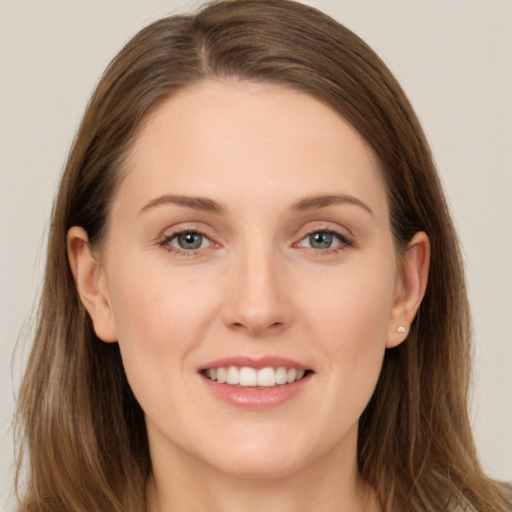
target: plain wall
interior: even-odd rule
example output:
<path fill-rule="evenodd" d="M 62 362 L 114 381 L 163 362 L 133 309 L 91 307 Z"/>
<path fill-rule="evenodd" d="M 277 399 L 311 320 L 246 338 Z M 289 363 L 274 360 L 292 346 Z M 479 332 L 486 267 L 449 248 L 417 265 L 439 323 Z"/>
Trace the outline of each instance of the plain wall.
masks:
<path fill-rule="evenodd" d="M 508 0 L 427 0 L 418 3 L 407 0 L 321 0 L 305 2 L 323 9 L 363 37 L 381 55 L 402 84 L 418 113 L 431 144 L 463 243 L 475 326 L 475 370 L 472 415 L 478 447 L 485 468 L 495 477 L 512 481 L 512 332 L 508 324 L 512 311 L 512 178 L 510 148 L 512 141 L 512 2 Z M 44 259 L 44 243 L 52 197 L 72 139 L 89 96 L 103 69 L 128 38 L 149 22 L 168 13 L 197 6 L 199 2 L 148 0 L 70 1 L 44 0 L 0 0 L 0 509 L 11 510 L 13 449 L 10 423 L 23 361 L 31 341 L 22 339 L 13 365 L 10 360 L 21 328 L 32 308 L 41 278 Z"/>

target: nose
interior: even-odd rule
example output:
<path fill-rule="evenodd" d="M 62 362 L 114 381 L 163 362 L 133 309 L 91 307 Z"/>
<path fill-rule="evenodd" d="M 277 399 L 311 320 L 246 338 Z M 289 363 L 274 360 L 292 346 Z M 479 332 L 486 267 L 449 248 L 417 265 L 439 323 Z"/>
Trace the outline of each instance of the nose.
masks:
<path fill-rule="evenodd" d="M 231 329 L 252 337 L 267 337 L 283 331 L 290 325 L 292 317 L 291 292 L 291 283 L 283 263 L 279 261 L 279 257 L 269 249 L 256 249 L 252 247 L 240 254 L 236 263 L 232 265 L 226 299 L 224 305 L 224 322 Z"/>

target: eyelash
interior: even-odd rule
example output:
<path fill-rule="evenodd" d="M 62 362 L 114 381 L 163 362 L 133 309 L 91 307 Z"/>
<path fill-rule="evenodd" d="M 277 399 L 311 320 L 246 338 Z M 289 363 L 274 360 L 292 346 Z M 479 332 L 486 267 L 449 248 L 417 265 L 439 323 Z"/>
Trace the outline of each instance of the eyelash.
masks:
<path fill-rule="evenodd" d="M 171 244 L 171 242 L 181 235 L 185 235 L 190 234 L 198 235 L 210 242 L 208 247 L 216 245 L 210 238 L 210 237 L 203 232 L 199 230 L 195 229 L 183 229 L 164 236 L 157 244 L 162 247 L 168 251 L 180 256 L 190 256 L 199 255 L 206 248 L 200 248 L 191 250 L 187 250 L 181 249 Z"/>
<path fill-rule="evenodd" d="M 202 231 L 195 229 L 184 229 L 165 235 L 157 244 L 170 252 L 180 256 L 193 256 L 201 254 L 207 248 L 213 247 L 218 244 L 212 241 L 210 237 Z M 302 241 L 314 234 L 326 234 L 334 236 L 340 244 L 339 247 L 329 248 L 324 248 L 306 247 L 304 248 L 312 250 L 319 255 L 330 255 L 339 253 L 349 247 L 355 246 L 352 239 L 343 232 L 330 228 L 309 228 L 301 238 L 291 246 L 299 248 Z M 173 245 L 171 242 L 181 235 L 186 235 L 191 234 L 198 235 L 209 241 L 208 247 L 189 250 L 180 249 Z"/>
<path fill-rule="evenodd" d="M 298 247 L 298 244 L 309 237 L 314 234 L 328 234 L 334 236 L 339 242 L 339 247 L 320 249 L 322 248 L 306 247 L 306 249 L 314 250 L 317 255 L 329 255 L 336 254 L 349 248 L 354 246 L 354 242 L 347 234 L 332 228 L 321 228 L 315 227 L 307 229 L 305 234 L 298 242 L 294 243 L 294 247 Z"/>

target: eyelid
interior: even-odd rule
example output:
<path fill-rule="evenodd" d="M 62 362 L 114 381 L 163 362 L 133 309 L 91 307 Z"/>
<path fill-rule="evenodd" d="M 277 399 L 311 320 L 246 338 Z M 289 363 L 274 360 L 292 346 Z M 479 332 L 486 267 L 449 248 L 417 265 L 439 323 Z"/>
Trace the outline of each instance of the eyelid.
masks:
<path fill-rule="evenodd" d="M 162 247 L 169 252 L 179 255 L 183 255 L 190 256 L 199 254 L 210 248 L 214 248 L 222 246 L 215 239 L 213 235 L 209 233 L 210 229 L 205 229 L 203 224 L 201 227 L 193 224 L 185 223 L 184 224 L 180 224 L 168 228 L 163 231 L 156 241 L 157 245 Z M 206 247 L 195 249 L 185 250 L 171 244 L 170 242 L 178 236 L 185 233 L 196 233 L 206 238 L 211 243 Z"/>
<path fill-rule="evenodd" d="M 349 247 L 355 246 L 354 237 L 348 228 L 343 228 L 340 226 L 334 225 L 331 223 L 322 223 L 314 225 L 309 225 L 302 229 L 300 231 L 297 237 L 299 239 L 292 246 L 300 248 L 299 244 L 307 237 L 315 233 L 329 233 L 335 236 L 339 241 L 340 245 L 339 247 L 327 248 L 324 249 L 311 247 L 302 247 L 305 249 L 310 249 L 318 253 L 330 253 L 343 250 Z"/>
<path fill-rule="evenodd" d="M 216 238 L 212 229 L 207 225 L 201 222 L 182 222 L 171 226 L 169 226 L 162 230 L 161 232 L 157 237 L 157 241 L 170 238 L 182 233 L 191 232 L 200 234 L 210 239 Z"/>
<path fill-rule="evenodd" d="M 222 247 L 222 244 L 217 241 L 218 237 L 210 232 L 214 231 L 209 226 L 202 223 L 199 227 L 196 223 L 181 223 L 165 229 L 156 240 L 156 244 L 171 252 L 178 254 L 184 254 L 188 256 L 201 253 L 209 249 Z M 356 245 L 352 233 L 348 228 L 340 226 L 331 222 L 312 222 L 299 229 L 294 237 L 295 241 L 292 245 L 292 247 L 300 248 L 300 243 L 307 237 L 315 233 L 329 233 L 335 236 L 339 242 L 339 246 L 335 247 L 322 249 L 313 247 L 302 247 L 320 253 L 325 253 L 344 250 L 348 247 L 352 247 Z M 183 233 L 196 233 L 206 238 L 210 243 L 207 247 L 185 250 L 170 244 L 171 240 Z"/>

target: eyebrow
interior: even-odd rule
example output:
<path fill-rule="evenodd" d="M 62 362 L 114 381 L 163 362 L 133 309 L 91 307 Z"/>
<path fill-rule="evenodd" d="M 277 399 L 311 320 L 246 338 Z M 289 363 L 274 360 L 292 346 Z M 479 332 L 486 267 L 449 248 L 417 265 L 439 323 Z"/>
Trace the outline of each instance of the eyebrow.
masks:
<path fill-rule="evenodd" d="M 200 211 L 209 212 L 220 214 L 224 212 L 223 206 L 217 202 L 208 198 L 187 196 L 181 195 L 166 194 L 151 200 L 142 207 L 138 214 L 144 213 L 161 205 L 172 204 Z M 353 196 L 347 195 L 321 195 L 319 196 L 307 197 L 299 200 L 292 205 L 292 210 L 303 211 L 309 211 L 323 208 L 334 205 L 343 204 L 352 204 L 362 208 L 373 217 L 373 212 L 367 204 Z"/>
<path fill-rule="evenodd" d="M 211 212 L 220 214 L 223 213 L 224 209 L 219 203 L 207 198 L 186 196 L 180 195 L 165 194 L 151 200 L 140 209 L 139 214 L 144 213 L 161 205 L 172 204 L 200 211 Z"/>
<path fill-rule="evenodd" d="M 293 208 L 294 210 L 305 211 L 315 210 L 334 205 L 343 204 L 351 204 L 360 207 L 366 211 L 373 217 L 373 211 L 368 205 L 354 196 L 346 195 L 321 195 L 301 199 L 294 203 Z"/>

